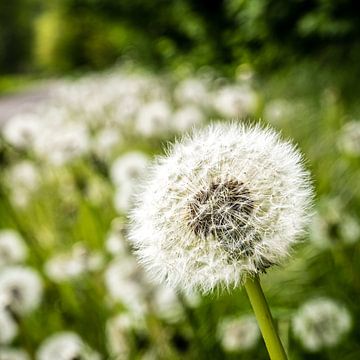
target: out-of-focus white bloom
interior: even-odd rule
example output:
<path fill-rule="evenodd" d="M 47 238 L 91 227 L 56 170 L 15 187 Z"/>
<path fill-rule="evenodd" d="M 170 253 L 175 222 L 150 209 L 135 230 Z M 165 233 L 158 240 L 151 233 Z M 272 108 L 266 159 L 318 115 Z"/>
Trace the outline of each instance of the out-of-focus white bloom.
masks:
<path fill-rule="evenodd" d="M 107 200 L 111 197 L 112 193 L 112 189 L 109 186 L 108 182 L 103 178 L 99 176 L 93 176 L 88 179 L 88 182 L 86 188 L 86 196 L 89 201 L 93 204 L 99 206 L 104 206 L 105 202 L 107 204 Z"/>
<path fill-rule="evenodd" d="M 15 231 L 10 229 L 0 230 L 0 268 L 6 265 L 22 262 L 26 258 L 27 254 L 27 249 L 22 238 L 19 233 Z"/>
<path fill-rule="evenodd" d="M 93 144 L 93 149 L 96 154 L 101 157 L 107 157 L 122 143 L 122 139 L 119 133 L 116 129 L 108 128 L 104 128 L 97 133 L 94 139 Z"/>
<path fill-rule="evenodd" d="M 268 128 L 231 124 L 217 124 L 184 139 L 173 146 L 166 157 L 161 157 L 153 166 L 137 197 L 138 204 L 132 215 L 132 226 L 130 237 L 142 262 L 154 279 L 167 283 L 173 287 L 191 291 L 198 289 L 206 293 L 218 286 L 231 287 L 241 283 L 249 276 L 260 273 L 272 264 L 277 263 L 286 258 L 291 247 L 308 223 L 308 211 L 312 201 L 312 189 L 309 182 L 309 174 L 303 167 L 301 155 L 293 145 L 280 139 L 276 133 Z"/>
<path fill-rule="evenodd" d="M 45 265 L 45 273 L 50 279 L 56 282 L 60 282 L 70 280 L 78 277 L 87 272 L 95 272 L 101 269 L 104 263 L 104 256 L 99 252 L 91 251 L 81 244 L 76 244 L 70 253 L 65 253 L 57 255 L 47 261 Z"/>
<path fill-rule="evenodd" d="M 48 260 L 45 264 L 44 270 L 46 274 L 52 281 L 59 282 L 69 280 L 77 277 L 84 273 L 84 269 L 83 264 L 72 257 L 71 254 L 60 254 L 53 257 Z"/>
<path fill-rule="evenodd" d="M 6 309 L 0 307 L 0 344 L 7 344 L 11 342 L 17 334 L 18 332 L 18 327 L 11 315 Z M 1 346 L 0 348 L 0 360 L 1 358 Z"/>
<path fill-rule="evenodd" d="M 135 318 L 128 314 L 123 313 L 116 316 L 108 320 L 106 326 L 106 335 L 108 347 L 109 352 L 111 356 L 117 359 L 127 359 L 130 349 L 131 336 L 134 331 L 139 332 L 145 332 L 145 326 L 142 320 L 137 317 Z"/>
<path fill-rule="evenodd" d="M 313 217 L 309 228 L 310 236 L 310 238 L 313 244 L 320 248 L 324 249 L 329 247 L 332 245 L 333 241 L 330 236 L 328 231 L 329 229 L 329 224 L 319 213 L 315 213 Z"/>
<path fill-rule="evenodd" d="M 3 269 L 0 273 L 0 298 L 2 305 L 9 308 L 14 312 L 18 314 L 24 314 L 30 312 L 39 306 L 42 297 L 43 289 L 42 281 L 37 272 L 30 268 L 19 266 L 11 266 Z"/>
<path fill-rule="evenodd" d="M 209 102 L 209 98 L 207 86 L 205 82 L 199 79 L 193 78 L 188 78 L 179 83 L 176 87 L 174 91 L 174 96 L 176 101 L 181 105 L 193 104 L 197 105 L 204 106 Z"/>
<path fill-rule="evenodd" d="M 40 129 L 41 131 L 42 122 L 37 113 L 23 113 L 15 116 L 7 121 L 4 125 L 2 130 L 4 138 L 8 142 L 12 145 L 19 148 L 31 148 L 33 145 L 35 139 L 39 134 Z"/>
<path fill-rule="evenodd" d="M 174 114 L 172 120 L 172 127 L 174 131 L 179 132 L 183 132 L 188 130 L 195 126 L 199 126 L 205 121 L 205 117 L 202 111 L 198 107 L 189 105 L 191 106 L 185 106 L 177 110 Z"/>
<path fill-rule="evenodd" d="M 177 296 L 175 291 L 173 289 L 166 286 L 160 286 L 155 289 L 152 298 L 153 310 L 159 318 L 166 320 L 172 323 L 176 323 L 184 317 L 184 310 Z"/>
<path fill-rule="evenodd" d="M 124 183 L 136 181 L 143 175 L 148 165 L 148 158 L 145 154 L 140 152 L 134 151 L 125 154 L 116 159 L 111 166 L 110 175 L 112 182 L 117 186 L 121 187 Z"/>
<path fill-rule="evenodd" d="M 257 324 L 256 319 L 252 316 L 244 316 L 236 318 L 234 317 L 225 319 L 218 325 L 218 337 L 224 350 L 230 352 L 244 351 L 252 349 L 256 345 L 259 340 L 260 336 L 260 331 Z"/>
<path fill-rule="evenodd" d="M 12 166 L 9 170 L 7 177 L 8 182 L 12 187 L 17 188 L 24 188 L 30 191 L 34 191 L 38 187 L 39 181 L 39 175 L 38 170 L 32 161 L 24 160 Z"/>
<path fill-rule="evenodd" d="M 351 329 L 352 322 L 350 313 L 345 307 L 330 299 L 326 298 L 317 298 L 304 303 L 298 310 L 294 316 L 292 323 L 293 332 L 296 337 L 307 350 L 312 351 L 318 351 L 324 348 L 332 347 L 338 344 Z"/>
<path fill-rule="evenodd" d="M 360 156 L 360 121 L 350 121 L 344 125 L 339 136 L 338 141 L 338 146 L 340 150 L 346 154 L 354 156 Z"/>
<path fill-rule="evenodd" d="M 71 360 L 76 359 L 93 360 L 97 360 L 101 359 L 100 355 L 89 347 L 76 333 L 70 332 L 60 332 L 52 335 L 45 340 L 40 346 L 36 354 L 36 360 Z"/>
<path fill-rule="evenodd" d="M 118 158 L 112 165 L 110 173 L 112 181 L 117 187 L 114 197 L 114 203 L 115 209 L 119 212 L 126 212 L 130 207 L 132 203 L 132 198 L 134 190 L 135 189 L 140 178 L 145 174 L 148 164 L 148 159 L 142 152 L 130 152 Z"/>
<path fill-rule="evenodd" d="M 360 224 L 358 218 L 347 214 L 343 217 L 341 224 L 340 222 L 340 226 L 339 233 L 340 231 L 340 236 L 344 241 L 344 242 L 348 244 L 352 244 L 356 242 L 360 239 Z"/>
<path fill-rule="evenodd" d="M 147 137 L 158 136 L 169 132 L 171 124 L 171 109 L 169 105 L 166 101 L 161 100 L 157 100 L 149 103 L 142 106 L 138 113 L 136 120 L 136 131 L 141 135 Z"/>
<path fill-rule="evenodd" d="M 121 302 L 128 310 L 135 314 L 144 314 L 146 311 L 146 304 L 145 300 L 146 292 L 143 275 L 135 260 L 128 256 L 129 257 L 122 257 L 113 261 L 106 270 L 105 275 L 105 285 L 110 296 L 113 300 Z"/>
<path fill-rule="evenodd" d="M 0 360 L 30 360 L 30 358 L 28 354 L 23 350 L 15 348 L 5 347 L 0 347 Z"/>
<path fill-rule="evenodd" d="M 88 131 L 84 124 L 78 123 L 68 123 L 54 121 L 42 126 L 41 135 L 37 137 L 34 147 L 38 156 L 46 160 L 53 165 L 60 166 L 69 162 L 86 154 L 90 148 L 90 141 Z"/>
<path fill-rule="evenodd" d="M 122 220 L 118 219 L 114 219 L 112 223 L 110 232 L 107 235 L 105 242 L 105 247 L 108 252 L 113 256 L 122 255 L 126 254 L 127 250 L 127 227 Z"/>
<path fill-rule="evenodd" d="M 222 116 L 229 118 L 236 118 L 244 116 L 250 114 L 255 111 L 258 104 L 258 98 L 256 93 L 248 87 L 244 86 L 236 85 L 231 85 L 222 88 L 213 94 L 213 102 L 215 110 Z"/>
<path fill-rule="evenodd" d="M 273 100 L 268 102 L 265 107 L 264 110 L 264 119 L 274 125 L 279 124 L 289 119 L 289 117 L 292 113 L 293 109 L 291 105 L 291 103 L 284 99 L 275 99 Z"/>
<path fill-rule="evenodd" d="M 318 210 L 312 219 L 310 226 L 310 238 L 314 245 L 321 249 L 325 249 L 338 244 L 352 244 L 359 240 L 360 236 L 360 225 L 356 217 L 354 217 L 346 212 L 342 203 L 339 198 L 324 198 L 319 203 Z"/>
<path fill-rule="evenodd" d="M 39 182 L 39 172 L 34 163 L 30 161 L 24 160 L 12 166 L 9 170 L 6 177 L 6 182 L 10 189 L 10 195 L 12 203 L 16 205 L 21 207 L 26 206 L 32 193 L 38 188 Z"/>
<path fill-rule="evenodd" d="M 113 200 L 115 210 L 119 213 L 126 213 L 131 207 L 133 200 L 134 184 L 129 181 L 123 183 L 122 186 L 116 189 Z"/>
<path fill-rule="evenodd" d="M 182 294 L 182 295 L 184 299 L 186 306 L 191 307 L 189 308 L 194 308 L 198 307 L 201 303 L 202 299 L 201 294 L 200 294 L 197 292 L 186 292 Z"/>

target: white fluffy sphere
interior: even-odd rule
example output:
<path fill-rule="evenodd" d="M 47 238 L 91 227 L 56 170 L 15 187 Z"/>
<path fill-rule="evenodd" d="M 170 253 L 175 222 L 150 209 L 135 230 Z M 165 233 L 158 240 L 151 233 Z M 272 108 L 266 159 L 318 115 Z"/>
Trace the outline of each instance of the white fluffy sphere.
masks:
<path fill-rule="evenodd" d="M 337 345 L 351 329 L 352 325 L 352 320 L 351 315 L 346 307 L 329 298 L 315 298 L 304 303 L 298 310 L 292 320 L 293 331 L 296 338 L 300 341 L 304 348 L 310 351 L 315 352 L 325 348 L 330 348 Z"/>
<path fill-rule="evenodd" d="M 198 290 L 208 292 L 219 286 L 229 288 L 242 283 L 247 276 L 253 276 L 266 270 L 270 265 L 278 263 L 287 256 L 291 246 L 302 232 L 308 221 L 308 212 L 312 198 L 309 174 L 304 168 L 301 154 L 291 143 L 284 141 L 271 129 L 240 124 L 218 123 L 198 132 L 173 145 L 166 156 L 160 157 L 152 167 L 141 191 L 137 196 L 137 206 L 132 214 L 132 225 L 130 236 L 141 261 L 155 279 L 187 291 Z"/>

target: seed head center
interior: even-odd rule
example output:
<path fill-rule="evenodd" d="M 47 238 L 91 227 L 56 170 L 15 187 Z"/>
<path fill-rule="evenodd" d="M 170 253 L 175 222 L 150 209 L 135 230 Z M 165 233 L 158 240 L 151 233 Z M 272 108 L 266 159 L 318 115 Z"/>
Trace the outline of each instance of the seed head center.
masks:
<path fill-rule="evenodd" d="M 225 181 L 214 181 L 206 188 L 201 190 L 197 193 L 189 204 L 189 225 L 193 232 L 197 235 L 205 238 L 212 235 L 222 241 L 228 234 L 232 237 L 236 234 L 242 233 L 248 222 L 254 207 L 254 203 L 250 196 L 250 192 L 242 182 L 235 180 L 227 180 Z"/>

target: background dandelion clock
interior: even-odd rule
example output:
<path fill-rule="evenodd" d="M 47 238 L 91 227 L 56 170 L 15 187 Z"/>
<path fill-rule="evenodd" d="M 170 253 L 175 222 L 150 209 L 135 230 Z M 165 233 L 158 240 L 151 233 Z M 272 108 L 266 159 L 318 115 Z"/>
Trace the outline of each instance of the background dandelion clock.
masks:
<path fill-rule="evenodd" d="M 132 214 L 132 225 L 130 236 L 140 260 L 156 280 L 167 283 L 173 287 L 187 292 L 196 291 L 207 293 L 217 288 L 231 289 L 244 283 L 256 314 L 257 308 L 266 317 L 270 314 L 256 277 L 273 264 L 278 264 L 287 257 L 292 245 L 299 238 L 308 222 L 312 196 L 309 173 L 305 170 L 300 152 L 289 142 L 284 141 L 270 128 L 231 123 L 219 123 L 194 133 L 171 146 L 166 155 L 157 159 L 143 185 L 143 190 L 137 194 L 137 205 Z M 278 347 L 278 352 L 273 354 L 273 358 L 285 358 L 284 352 Z M 269 345 L 274 344 L 276 339 L 266 342 L 270 353 Z M 274 328 L 270 325 L 269 332 L 274 334 Z M 261 322 L 260 327 L 265 337 Z"/>

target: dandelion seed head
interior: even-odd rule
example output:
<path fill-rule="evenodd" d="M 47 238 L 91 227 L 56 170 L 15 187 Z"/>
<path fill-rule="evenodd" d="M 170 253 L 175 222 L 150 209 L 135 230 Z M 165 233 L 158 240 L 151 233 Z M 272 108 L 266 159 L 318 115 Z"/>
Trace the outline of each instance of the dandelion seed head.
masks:
<path fill-rule="evenodd" d="M 36 359 L 41 360 L 52 360 L 56 359 L 67 360 L 81 359 L 88 360 L 100 360 L 101 358 L 99 354 L 94 351 L 82 340 L 78 334 L 68 331 L 63 332 L 55 333 L 43 341 L 38 350 L 36 355 Z"/>
<path fill-rule="evenodd" d="M 301 306 L 294 316 L 292 322 L 292 326 L 295 337 L 298 339 L 305 349 L 314 352 L 318 351 L 324 348 L 329 348 L 337 345 L 350 330 L 352 325 L 352 320 L 349 311 L 342 305 L 331 299 L 325 298 L 317 298 L 308 301 Z"/>
<path fill-rule="evenodd" d="M 106 330 L 107 344 L 110 354 L 115 358 L 128 358 L 131 350 L 131 340 L 135 333 L 144 334 L 146 328 L 144 319 L 138 316 L 135 317 L 127 313 L 121 313 L 109 319 L 106 324 Z"/>
<path fill-rule="evenodd" d="M 41 300 L 43 291 L 43 287 L 41 279 L 37 272 L 30 268 L 22 266 L 9 266 L 2 270 L 0 274 L 0 296 L 2 305 L 14 313 L 19 314 L 25 314 L 37 308 Z"/>
<path fill-rule="evenodd" d="M 132 214 L 130 237 L 141 261 L 155 280 L 189 291 L 210 291 L 219 286 L 229 288 L 241 284 L 246 278 L 264 271 L 272 264 L 277 264 L 287 256 L 292 244 L 299 238 L 308 222 L 308 211 L 311 204 L 312 192 L 308 173 L 304 168 L 300 153 L 291 143 L 283 141 L 273 130 L 256 126 L 234 124 L 215 124 L 202 131 L 198 131 L 171 146 L 167 156 L 159 158 L 150 170 L 142 190 L 137 195 L 137 205 Z"/>
<path fill-rule="evenodd" d="M 356 157 L 360 155 L 360 121 L 354 120 L 345 124 L 341 130 L 338 140 L 337 144 L 339 149 L 345 154 Z"/>
<path fill-rule="evenodd" d="M 18 263 L 26 259 L 27 253 L 27 249 L 22 238 L 16 231 L 9 229 L 5 229 L 0 231 L 0 268 L 10 264 Z"/>
<path fill-rule="evenodd" d="M 0 335 L 0 345 L 3 344 L 7 344 L 11 342 L 17 334 L 18 332 L 18 327 L 15 321 L 11 315 L 7 310 L 0 307 L 0 330 L 1 328 Z M 0 356 L 1 354 L 1 347 L 0 349 Z"/>
<path fill-rule="evenodd" d="M 222 346 L 225 351 L 232 352 L 247 351 L 254 347 L 260 338 L 260 331 L 257 324 L 256 320 L 253 316 L 249 315 L 243 315 L 245 316 L 237 317 L 226 318 L 218 325 L 217 334 L 219 339 Z"/>
<path fill-rule="evenodd" d="M 143 314 L 146 313 L 147 309 L 145 298 L 146 298 L 146 287 L 143 274 L 141 270 L 133 258 L 128 256 L 126 257 L 121 257 L 112 261 L 109 265 L 104 274 L 104 282 L 109 296 L 113 301 L 122 303 L 129 311 L 131 313 Z"/>

